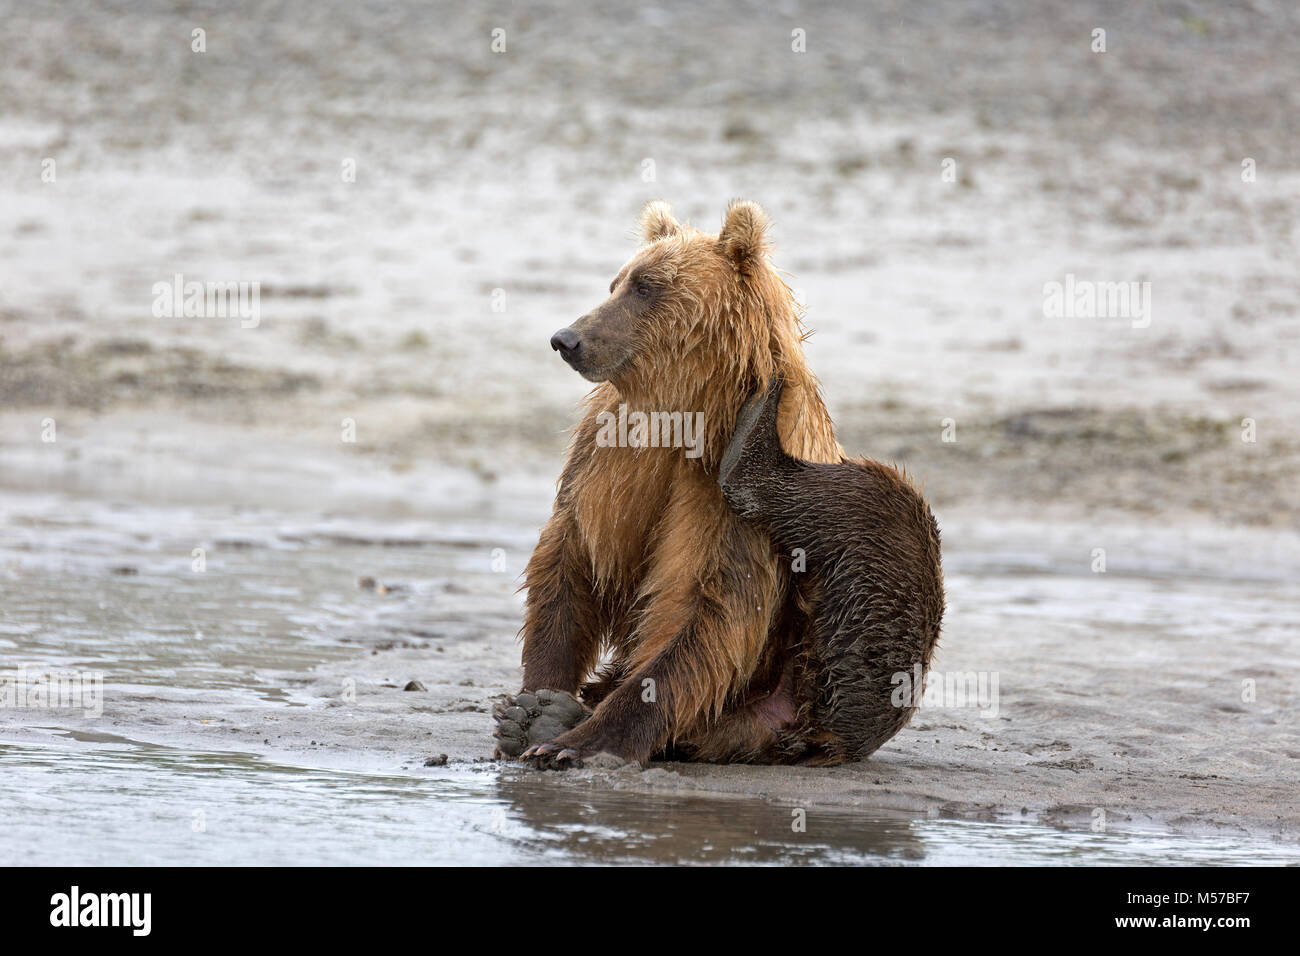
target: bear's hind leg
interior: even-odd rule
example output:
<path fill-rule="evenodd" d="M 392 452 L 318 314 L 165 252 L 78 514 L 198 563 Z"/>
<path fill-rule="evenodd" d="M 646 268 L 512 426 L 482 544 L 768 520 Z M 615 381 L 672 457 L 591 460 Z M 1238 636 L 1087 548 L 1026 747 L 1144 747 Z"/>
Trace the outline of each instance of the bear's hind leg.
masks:
<path fill-rule="evenodd" d="M 919 701 L 920 687 L 896 702 L 899 675 L 905 675 L 909 686 L 927 670 L 938 636 L 944 603 L 937 526 L 924 500 L 895 469 L 867 460 L 824 465 L 795 459 L 782 449 L 776 425 L 782 383 L 776 378 L 766 391 L 755 395 L 741 411 L 718 478 L 725 498 L 736 513 L 763 526 L 781 550 L 805 555 L 808 577 L 802 586 L 812 605 L 812 625 L 801 644 L 814 680 L 801 684 L 796 697 L 807 718 L 800 723 L 824 753 L 809 763 L 865 758 L 906 725 Z"/>
<path fill-rule="evenodd" d="M 778 412 L 784 385 L 782 378 L 777 374 L 765 391 L 756 392 L 739 411 L 733 435 L 721 459 L 718 480 L 724 497 L 733 510 L 743 518 L 756 519 L 762 522 L 770 516 L 773 495 L 779 495 L 790 488 L 800 463 L 783 451 L 780 441 L 777 424 Z"/>

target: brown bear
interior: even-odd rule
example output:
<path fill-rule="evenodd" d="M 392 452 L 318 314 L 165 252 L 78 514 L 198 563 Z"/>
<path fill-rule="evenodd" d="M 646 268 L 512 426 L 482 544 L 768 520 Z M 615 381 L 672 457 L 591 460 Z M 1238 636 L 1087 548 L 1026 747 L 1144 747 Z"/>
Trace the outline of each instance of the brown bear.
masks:
<path fill-rule="evenodd" d="M 720 234 L 709 235 L 676 221 L 665 203 L 648 203 L 639 221 L 643 246 L 612 280 L 609 299 L 550 341 L 568 364 L 594 383 L 560 478 L 554 509 L 526 569 L 522 691 L 496 711 L 498 754 L 559 768 L 603 752 L 642 763 L 656 756 L 713 761 L 835 763 L 867 756 L 908 722 L 914 705 L 894 706 L 892 676 L 928 666 L 938 635 L 943 604 L 937 527 L 923 499 L 896 470 L 873 462 L 846 463 L 802 348 L 803 332 L 795 299 L 768 259 L 768 219 L 756 204 L 739 200 L 729 205 Z M 615 441 L 610 423 L 677 413 L 701 425 L 691 448 L 639 436 Z"/>

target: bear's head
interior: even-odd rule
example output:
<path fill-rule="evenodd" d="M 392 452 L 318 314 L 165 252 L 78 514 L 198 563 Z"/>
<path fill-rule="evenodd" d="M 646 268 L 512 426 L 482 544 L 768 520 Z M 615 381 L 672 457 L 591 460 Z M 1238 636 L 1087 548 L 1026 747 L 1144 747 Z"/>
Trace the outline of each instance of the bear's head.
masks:
<path fill-rule="evenodd" d="M 788 352 L 802 353 L 798 311 L 790 291 L 769 261 L 768 217 L 756 203 L 736 199 L 729 205 L 719 234 L 707 234 L 675 220 L 667 203 L 655 201 L 645 205 L 638 224 L 642 246 L 611 281 L 609 298 L 586 315 L 553 335 L 551 345 L 571 367 L 593 382 L 610 382 L 626 400 L 676 408 L 707 393 L 736 406 L 756 383 L 766 382 Z"/>

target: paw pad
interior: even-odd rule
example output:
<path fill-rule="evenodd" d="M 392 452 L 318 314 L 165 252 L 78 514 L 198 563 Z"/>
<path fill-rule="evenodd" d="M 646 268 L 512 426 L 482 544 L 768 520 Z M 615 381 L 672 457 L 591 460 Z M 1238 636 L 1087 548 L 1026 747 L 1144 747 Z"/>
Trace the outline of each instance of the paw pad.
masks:
<path fill-rule="evenodd" d="M 587 718 L 588 712 L 573 695 L 560 691 L 541 689 L 535 692 L 526 692 L 508 698 L 493 711 L 497 726 L 494 735 L 497 739 L 497 756 L 512 759 L 518 758 L 528 749 L 549 743 Z"/>

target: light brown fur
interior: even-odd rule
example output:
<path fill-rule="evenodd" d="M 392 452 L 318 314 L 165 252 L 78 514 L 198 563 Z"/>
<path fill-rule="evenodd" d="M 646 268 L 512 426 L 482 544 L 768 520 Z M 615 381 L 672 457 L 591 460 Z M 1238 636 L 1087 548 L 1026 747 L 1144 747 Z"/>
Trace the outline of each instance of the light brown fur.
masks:
<path fill-rule="evenodd" d="M 580 690 L 605 650 L 615 662 L 616 677 L 588 686 L 587 699 L 598 702 L 591 718 L 555 742 L 579 756 L 604 750 L 641 762 L 673 744 L 687 744 L 696 757 L 718 760 L 738 758 L 773 740 L 777 730 L 768 700 L 786 673 L 800 613 L 786 557 L 776 554 L 768 536 L 735 516 L 718 487 L 718 467 L 742 406 L 753 390 L 779 373 L 786 383 L 777 421 L 783 449 L 801 460 L 834 464 L 844 458 L 816 382 L 804 359 L 799 311 L 789 289 L 767 259 L 767 218 L 753 203 L 732 203 L 719 236 L 676 223 L 663 203 L 651 203 L 641 217 L 644 244 L 615 278 L 616 291 L 633 279 L 657 289 L 652 305 L 637 313 L 616 298 L 573 327 L 587 336 L 591 376 L 605 378 L 588 396 L 561 476 L 553 514 L 526 569 L 527 605 L 523 629 L 524 689 Z M 597 414 L 625 405 L 629 411 L 699 410 L 705 416 L 701 457 L 689 459 L 680 448 L 597 447 Z M 646 701 L 646 680 L 653 681 L 654 701 Z"/>

